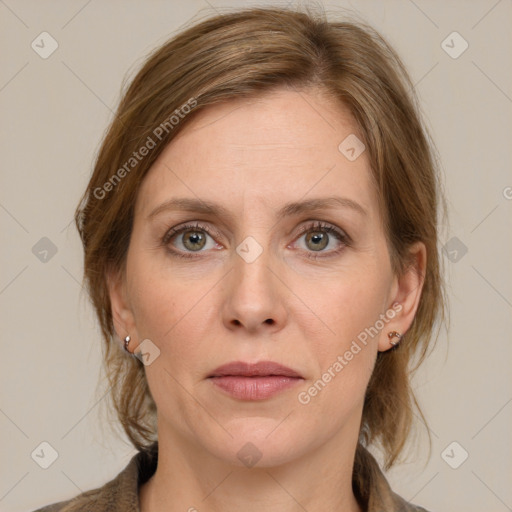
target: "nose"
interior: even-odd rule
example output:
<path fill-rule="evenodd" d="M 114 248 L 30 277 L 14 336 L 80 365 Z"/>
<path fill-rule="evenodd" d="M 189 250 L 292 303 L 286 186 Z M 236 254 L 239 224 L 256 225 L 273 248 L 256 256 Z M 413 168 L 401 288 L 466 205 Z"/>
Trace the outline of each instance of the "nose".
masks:
<path fill-rule="evenodd" d="M 223 323 L 230 330 L 244 330 L 252 334 L 268 334 L 277 332 L 284 327 L 286 320 L 286 309 L 284 304 L 286 289 L 277 270 L 270 260 L 266 248 L 255 261 L 249 262 L 237 254 L 234 254 L 234 267 L 227 277 L 228 281 L 225 292 L 226 298 L 223 313 Z"/>

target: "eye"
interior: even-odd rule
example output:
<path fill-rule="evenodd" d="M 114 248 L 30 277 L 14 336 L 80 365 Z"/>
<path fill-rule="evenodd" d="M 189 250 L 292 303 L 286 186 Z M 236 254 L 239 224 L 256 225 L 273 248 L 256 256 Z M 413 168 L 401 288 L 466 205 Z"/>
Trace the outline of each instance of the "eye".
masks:
<path fill-rule="evenodd" d="M 162 241 L 163 245 L 168 246 L 170 251 L 175 255 L 182 257 L 195 257 L 191 253 L 204 252 L 203 249 L 208 250 L 218 246 L 213 239 L 209 227 L 198 223 L 193 223 L 172 228 L 166 233 Z M 171 243 L 177 250 L 169 247 Z"/>
<path fill-rule="evenodd" d="M 215 242 L 214 237 L 221 238 L 210 226 L 195 222 L 170 228 L 163 238 L 162 243 L 173 256 L 188 258 L 196 257 L 195 253 L 199 253 L 211 249 L 218 249 L 223 246 Z M 330 224 L 318 221 L 316 223 L 307 225 L 301 228 L 299 240 L 304 239 L 301 249 L 303 249 L 306 257 L 313 259 L 335 256 L 352 243 L 350 236 L 340 229 Z M 336 246 L 330 250 L 324 250 L 332 245 Z"/>
<path fill-rule="evenodd" d="M 307 258 L 316 259 L 320 257 L 336 255 L 343 250 L 346 246 L 350 246 L 351 242 L 350 237 L 340 229 L 320 221 L 312 225 L 307 225 L 302 228 L 299 240 L 304 239 L 303 248 L 305 248 Z M 325 250 L 327 247 L 335 245 L 331 250 Z M 316 252 L 322 255 L 314 254 Z M 325 255 L 321 253 L 327 253 Z"/>

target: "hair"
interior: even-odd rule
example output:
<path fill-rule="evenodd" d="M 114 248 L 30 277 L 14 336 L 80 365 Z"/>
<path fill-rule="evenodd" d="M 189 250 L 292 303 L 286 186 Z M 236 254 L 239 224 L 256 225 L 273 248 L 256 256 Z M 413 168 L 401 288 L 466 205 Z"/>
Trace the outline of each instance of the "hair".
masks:
<path fill-rule="evenodd" d="M 446 302 L 441 269 L 442 259 L 438 253 L 438 207 L 446 215 L 445 200 L 441 190 L 436 152 L 421 117 L 413 85 L 400 58 L 380 34 L 362 21 L 328 21 L 324 12 L 275 8 L 251 8 L 213 16 L 186 28 L 149 55 L 129 85 L 124 84 L 120 104 L 98 151 L 92 175 L 75 213 L 75 220 L 84 248 L 84 283 L 100 323 L 104 345 L 104 368 L 111 391 L 110 398 L 120 424 L 132 444 L 139 450 L 148 450 L 157 439 L 156 406 L 147 383 L 144 366 L 137 357 L 127 357 L 116 337 L 107 283 L 108 272 L 113 271 L 124 277 L 137 193 L 146 174 L 166 145 L 205 107 L 234 99 L 253 97 L 283 87 L 298 91 L 314 88 L 349 108 L 366 149 L 372 182 L 376 190 L 393 272 L 399 276 L 410 268 L 409 249 L 418 240 L 426 245 L 427 259 L 422 292 L 414 320 L 398 347 L 378 353 L 373 372 L 366 390 L 359 438 L 362 445 L 379 444 L 384 456 L 384 466 L 387 470 L 396 462 L 411 432 L 415 407 L 426 426 L 426 421 L 413 392 L 410 379 L 437 340 L 439 332 L 433 337 L 436 321 L 445 319 Z M 134 153 L 152 140 L 155 144 L 144 158 L 134 158 Z M 362 460 L 357 450 L 356 464 Z"/>

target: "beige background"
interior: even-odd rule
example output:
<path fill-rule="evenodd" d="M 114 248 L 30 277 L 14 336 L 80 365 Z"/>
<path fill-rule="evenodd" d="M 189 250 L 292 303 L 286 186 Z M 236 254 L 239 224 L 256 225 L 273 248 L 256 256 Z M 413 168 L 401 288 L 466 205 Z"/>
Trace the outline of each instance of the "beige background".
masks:
<path fill-rule="evenodd" d="M 0 0 L 0 34 L 3 51 L 0 69 L 1 165 L 0 213 L 2 254 L 0 280 L 1 331 L 2 337 L 0 415 L 1 440 L 0 501 L 1 511 L 27 511 L 106 483 L 124 467 L 134 452 L 128 443 L 101 427 L 102 397 L 95 392 L 100 362 L 100 335 L 85 295 L 80 295 L 82 256 L 78 235 L 70 221 L 80 195 L 87 182 L 95 153 L 116 105 L 123 76 L 131 76 L 148 52 L 176 32 L 184 23 L 232 6 L 263 5 L 257 2 L 212 0 L 162 1 L 48 1 Z M 432 457 L 427 465 L 425 427 L 418 426 L 418 451 L 412 451 L 409 462 L 387 474 L 393 487 L 400 495 L 434 512 L 472 511 L 500 512 L 512 509 L 511 456 L 512 391 L 510 366 L 512 353 L 512 274 L 511 270 L 512 184 L 511 162 L 512 108 L 512 1 L 469 1 L 368 1 L 323 3 L 332 14 L 348 8 L 377 27 L 399 51 L 410 71 L 426 117 L 441 154 L 451 220 L 442 243 L 457 237 L 468 253 L 446 256 L 451 307 L 450 333 L 442 332 L 436 352 L 414 382 L 430 425 L 433 443 Z M 42 59 L 30 46 L 42 31 L 48 31 L 60 46 L 48 59 Z M 48 469 L 42 469 L 30 456 L 43 440 L 51 444 L 60 455 Z M 442 49 L 441 42 L 456 30 L 470 46 L 455 60 Z M 31 251 L 43 236 L 51 240 L 58 251 L 44 263 Z M 470 455 L 456 470 L 447 464 L 461 461 L 462 449 Z M 458 445 L 446 456 L 445 450 L 454 440 Z M 460 50 L 460 39 L 452 45 Z"/>

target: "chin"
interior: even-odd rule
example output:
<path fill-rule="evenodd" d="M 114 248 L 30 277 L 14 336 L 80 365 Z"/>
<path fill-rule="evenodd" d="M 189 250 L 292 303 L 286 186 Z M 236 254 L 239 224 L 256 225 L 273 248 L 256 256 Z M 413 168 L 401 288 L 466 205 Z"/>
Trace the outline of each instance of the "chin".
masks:
<path fill-rule="evenodd" d="M 226 435 L 214 440 L 214 446 L 208 446 L 209 451 L 217 457 L 234 466 L 252 468 L 267 468 L 279 466 L 289 462 L 298 456 L 300 452 L 306 451 L 305 440 L 302 435 L 296 440 L 296 434 L 300 429 L 288 423 L 286 427 L 274 418 L 244 418 L 239 420 L 235 420 L 226 425 L 226 429 L 233 437 Z M 207 443 L 210 445 L 213 439 L 209 438 Z"/>

